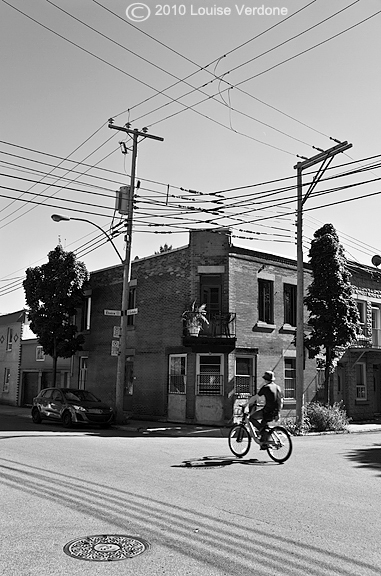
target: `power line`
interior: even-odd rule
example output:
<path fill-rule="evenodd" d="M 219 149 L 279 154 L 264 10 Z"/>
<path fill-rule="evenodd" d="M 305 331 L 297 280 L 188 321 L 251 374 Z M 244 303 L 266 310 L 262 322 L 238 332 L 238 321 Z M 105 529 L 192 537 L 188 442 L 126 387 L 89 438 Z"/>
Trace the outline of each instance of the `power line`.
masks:
<path fill-rule="evenodd" d="M 291 61 L 300 56 L 336 38 L 360 25 L 381 13 L 381 9 L 379 11 L 364 19 L 325 40 L 316 44 L 309 48 L 300 52 L 295 55 L 284 60 L 244 80 L 235 84 L 233 88 L 236 88 L 247 82 L 256 78 L 286 63 Z M 149 128 L 156 125 L 183 112 L 185 110 L 181 110 L 148 125 Z M 190 109 L 212 98 L 212 95 L 208 98 L 200 101 L 192 106 L 186 107 Z M 225 88 L 220 94 L 231 89 L 229 88 Z M 206 117 L 210 120 L 216 121 L 208 117 Z M 238 133 L 242 135 L 239 131 Z M 285 152 L 284 150 L 281 151 Z"/>

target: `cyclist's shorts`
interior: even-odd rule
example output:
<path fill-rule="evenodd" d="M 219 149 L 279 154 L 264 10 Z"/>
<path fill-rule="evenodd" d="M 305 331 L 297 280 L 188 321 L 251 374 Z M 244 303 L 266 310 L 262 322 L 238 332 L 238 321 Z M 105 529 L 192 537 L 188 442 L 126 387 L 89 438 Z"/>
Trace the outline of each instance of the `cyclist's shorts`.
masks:
<path fill-rule="evenodd" d="M 264 410 L 263 413 L 263 420 L 266 422 L 270 422 L 277 419 L 279 415 L 279 411 L 277 410 L 268 411 Z"/>

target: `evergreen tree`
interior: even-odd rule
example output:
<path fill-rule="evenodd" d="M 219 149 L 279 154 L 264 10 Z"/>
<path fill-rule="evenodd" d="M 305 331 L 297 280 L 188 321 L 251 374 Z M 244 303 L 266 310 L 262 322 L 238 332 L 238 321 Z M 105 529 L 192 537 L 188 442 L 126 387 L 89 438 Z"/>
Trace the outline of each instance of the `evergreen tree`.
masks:
<path fill-rule="evenodd" d="M 36 335 L 45 353 L 53 358 L 53 387 L 56 383 L 57 357 L 69 358 L 81 349 L 84 339 L 82 335 L 77 335 L 77 326 L 72 322 L 77 307 L 81 306 L 84 296 L 83 287 L 88 278 L 88 274 L 84 263 L 77 261 L 74 252 L 65 252 L 60 244 L 48 254 L 48 263 L 26 270 L 26 278 L 23 283 L 31 329 Z"/>
<path fill-rule="evenodd" d="M 334 368 L 334 361 L 337 356 L 337 348 L 348 346 L 358 333 L 359 312 L 352 296 L 351 275 L 348 270 L 346 258 L 335 229 L 332 224 L 326 224 L 315 232 L 309 253 L 313 279 L 307 290 L 305 301 L 309 314 L 308 324 L 311 328 L 311 333 L 306 337 L 305 344 L 309 352 L 310 357 L 313 357 L 324 349 L 325 353 L 325 376 L 324 389 L 326 402 L 330 401 L 331 393 L 329 386 L 329 378 Z"/>

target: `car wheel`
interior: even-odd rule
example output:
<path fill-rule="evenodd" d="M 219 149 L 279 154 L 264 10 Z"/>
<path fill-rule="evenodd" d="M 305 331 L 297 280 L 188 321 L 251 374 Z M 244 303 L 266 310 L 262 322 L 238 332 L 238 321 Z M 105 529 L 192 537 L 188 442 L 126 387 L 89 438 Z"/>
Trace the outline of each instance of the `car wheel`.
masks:
<path fill-rule="evenodd" d="M 70 412 L 69 411 L 65 411 L 62 417 L 63 426 L 66 428 L 70 428 L 72 425 L 72 417 Z"/>
<path fill-rule="evenodd" d="M 39 409 L 36 406 L 32 411 L 32 418 L 33 422 L 37 424 L 41 423 L 42 420 Z"/>

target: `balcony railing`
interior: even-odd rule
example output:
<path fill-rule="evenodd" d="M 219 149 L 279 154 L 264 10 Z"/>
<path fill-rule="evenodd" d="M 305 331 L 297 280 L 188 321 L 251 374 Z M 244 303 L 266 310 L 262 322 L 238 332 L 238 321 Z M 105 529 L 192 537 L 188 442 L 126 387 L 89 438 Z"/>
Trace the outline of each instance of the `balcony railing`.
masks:
<path fill-rule="evenodd" d="M 235 338 L 236 334 L 236 314 L 231 312 L 226 313 L 210 313 L 206 315 L 209 323 L 210 324 L 202 323 L 202 328 L 199 333 L 199 336 L 203 338 Z M 184 322 L 184 336 L 191 336 L 195 335 L 191 330 L 187 322 Z"/>
<path fill-rule="evenodd" d="M 368 337 L 363 334 L 357 336 L 356 340 L 352 344 L 353 347 L 381 349 L 381 329 L 372 328 L 372 335 Z"/>

